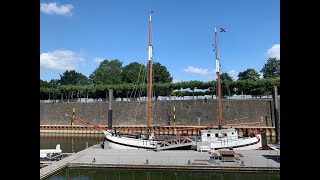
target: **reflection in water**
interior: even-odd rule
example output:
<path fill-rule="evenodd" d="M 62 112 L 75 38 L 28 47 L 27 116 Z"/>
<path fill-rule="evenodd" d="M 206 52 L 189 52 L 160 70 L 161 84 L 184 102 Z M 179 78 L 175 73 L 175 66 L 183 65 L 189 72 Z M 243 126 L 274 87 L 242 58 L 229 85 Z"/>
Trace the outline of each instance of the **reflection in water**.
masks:
<path fill-rule="evenodd" d="M 49 179 L 52 180 L 65 180 L 69 179 L 90 180 L 144 180 L 185 180 L 183 179 L 192 180 L 200 179 L 203 180 L 235 180 L 233 179 L 242 180 L 280 180 L 280 173 L 266 172 L 225 172 L 203 171 L 162 170 L 146 170 L 116 169 L 112 168 L 108 169 L 90 169 L 86 168 L 80 169 L 71 169 L 67 168 Z"/>
<path fill-rule="evenodd" d="M 59 143 L 63 153 L 67 153 L 78 152 L 86 148 L 87 144 L 89 147 L 95 144 L 99 143 L 103 140 L 104 136 L 103 134 L 55 134 L 44 133 L 40 134 L 40 149 L 54 149 L 58 143 Z"/>

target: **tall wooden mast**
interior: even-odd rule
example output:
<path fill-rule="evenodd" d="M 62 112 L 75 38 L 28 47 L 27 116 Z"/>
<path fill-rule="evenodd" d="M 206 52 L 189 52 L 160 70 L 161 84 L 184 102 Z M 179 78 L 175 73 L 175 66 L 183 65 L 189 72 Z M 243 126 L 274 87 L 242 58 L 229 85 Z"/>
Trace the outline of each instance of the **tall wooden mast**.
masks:
<path fill-rule="evenodd" d="M 148 48 L 148 68 L 149 66 L 148 75 L 148 85 L 147 94 L 148 98 L 147 111 L 147 123 L 148 135 L 150 132 L 150 127 L 151 111 L 151 107 L 152 89 L 152 79 L 153 81 L 152 74 L 152 20 L 151 16 L 153 12 L 153 11 L 150 12 L 149 25 Z"/>
<path fill-rule="evenodd" d="M 216 66 L 217 82 L 217 100 L 218 104 L 217 109 L 217 117 L 218 125 L 218 129 L 221 129 L 222 127 L 222 119 L 221 102 L 221 90 L 220 73 L 220 65 L 218 56 L 218 52 L 217 35 L 217 29 L 215 26 L 215 53 L 216 57 L 215 62 L 216 60 Z"/>

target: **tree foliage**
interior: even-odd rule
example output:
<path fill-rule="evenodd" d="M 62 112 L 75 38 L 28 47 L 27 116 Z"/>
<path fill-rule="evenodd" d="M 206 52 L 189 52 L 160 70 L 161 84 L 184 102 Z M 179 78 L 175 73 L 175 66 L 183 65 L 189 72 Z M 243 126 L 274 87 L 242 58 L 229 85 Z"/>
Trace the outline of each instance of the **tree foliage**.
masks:
<path fill-rule="evenodd" d="M 137 62 L 133 62 L 127 65 L 128 66 L 123 67 L 123 69 L 121 73 L 122 81 L 124 83 L 138 83 L 137 80 L 142 78 L 138 78 L 146 75 L 145 74 L 146 66 Z M 143 78 L 146 79 L 146 78 L 147 77 Z M 145 80 L 144 81 L 145 83 Z"/>
<path fill-rule="evenodd" d="M 158 62 L 157 62 L 155 63 L 154 63 L 152 67 L 153 67 L 153 73 L 154 83 L 171 83 L 173 78 L 171 76 L 169 72 L 166 67 L 162 65 Z"/>
<path fill-rule="evenodd" d="M 106 59 L 100 63 L 99 67 L 95 69 L 93 73 L 90 76 L 91 81 L 92 79 L 93 84 L 97 85 L 102 84 L 118 84 L 122 83 L 121 73 L 122 71 L 122 66 L 123 62 L 117 59 L 113 60 L 110 61 Z"/>
<path fill-rule="evenodd" d="M 114 89 L 114 97 L 122 97 L 120 98 L 129 97 L 146 96 L 146 91 L 147 87 L 146 84 L 140 84 L 124 83 L 122 84 L 98 85 L 94 86 L 88 85 L 84 86 L 74 85 L 62 85 L 56 88 L 52 87 L 40 87 L 40 94 L 42 99 L 48 99 L 49 95 L 53 98 L 58 98 L 62 96 L 65 98 L 85 97 L 98 98 L 106 98 L 106 92 L 110 89 Z M 229 89 L 228 91 L 222 89 L 222 95 L 229 95 L 238 94 L 238 95 L 242 94 L 259 96 L 266 95 L 272 95 L 274 86 L 278 86 L 278 93 L 280 94 L 280 78 L 270 78 L 266 79 L 252 80 L 247 80 L 227 81 L 225 87 Z M 193 91 L 188 93 L 184 91 L 176 92 L 178 91 L 173 92 L 173 90 L 177 90 L 190 88 L 191 90 L 196 88 L 199 89 L 209 89 L 203 94 L 211 95 L 216 94 L 216 81 L 207 82 L 195 81 L 187 81 L 189 82 L 166 83 L 154 83 L 154 96 L 167 96 L 171 94 L 180 96 L 188 94 L 189 95 L 198 95 L 203 93 Z M 142 92 L 137 93 L 136 90 L 140 90 Z"/>
<path fill-rule="evenodd" d="M 51 87 L 56 88 L 60 86 L 60 80 L 58 79 L 51 79 L 49 83 L 49 87 Z"/>
<path fill-rule="evenodd" d="M 260 72 L 263 73 L 263 77 L 266 78 L 279 78 L 280 76 L 280 59 L 278 60 L 275 58 L 270 58 L 266 61 L 268 62 L 265 64 Z"/>
<path fill-rule="evenodd" d="M 258 72 L 255 70 L 250 68 L 244 71 L 239 73 L 238 76 L 238 80 L 256 80 L 260 79 L 259 76 Z"/>
<path fill-rule="evenodd" d="M 41 80 L 40 78 L 40 87 L 50 87 L 49 81 L 48 83 L 47 81 L 43 80 Z"/>
<path fill-rule="evenodd" d="M 60 76 L 60 84 L 63 85 L 88 85 L 89 83 L 89 81 L 87 77 L 81 73 L 77 72 L 74 70 L 67 70 L 61 75 Z"/>
<path fill-rule="evenodd" d="M 220 79 L 223 81 L 233 81 L 232 77 L 227 73 L 223 73 L 220 75 Z"/>
<path fill-rule="evenodd" d="M 40 79 L 40 99 L 59 99 L 80 98 L 84 97 L 89 98 L 106 98 L 109 89 L 114 89 L 114 97 L 119 98 L 135 98 L 147 95 L 147 66 L 136 62 L 133 62 L 122 68 L 122 61 L 115 59 L 110 61 L 106 59 L 94 70 L 89 79 L 84 75 L 73 70 L 64 72 L 59 79 L 53 79 L 49 82 Z M 228 73 L 221 73 L 221 88 L 222 96 L 231 96 L 235 94 L 243 94 L 257 96 L 272 95 L 274 86 L 278 86 L 278 92 L 280 95 L 280 61 L 270 57 L 264 66 L 261 71 L 264 75 L 264 79 L 259 79 L 259 74 L 253 69 L 248 69 L 238 74 L 239 79 L 234 81 Z M 162 96 L 176 95 L 180 96 L 213 95 L 217 93 L 217 81 L 204 82 L 195 80 L 172 83 L 172 78 L 166 67 L 161 65 L 158 61 L 153 64 L 153 95 L 157 97 Z M 192 92 L 182 91 L 175 91 L 173 90 L 190 89 Z M 196 92 L 195 89 L 208 90 L 204 92 Z M 136 80 L 141 79 L 141 81 Z"/>

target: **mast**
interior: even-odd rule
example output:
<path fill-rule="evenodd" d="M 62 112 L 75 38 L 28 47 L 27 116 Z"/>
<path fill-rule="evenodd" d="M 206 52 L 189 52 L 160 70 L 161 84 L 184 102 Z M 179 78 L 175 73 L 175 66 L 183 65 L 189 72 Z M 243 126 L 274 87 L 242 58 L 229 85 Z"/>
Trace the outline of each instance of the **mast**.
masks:
<path fill-rule="evenodd" d="M 148 69 L 149 67 L 148 76 L 148 85 L 147 94 L 148 98 L 147 111 L 147 127 L 148 135 L 150 132 L 150 127 L 151 111 L 151 107 L 152 89 L 152 54 L 152 21 L 151 14 L 154 12 L 152 11 L 150 12 L 149 25 L 148 48 Z"/>
<path fill-rule="evenodd" d="M 222 119 L 221 102 L 221 90 L 220 73 L 220 67 L 218 55 L 218 51 L 217 36 L 217 29 L 215 26 L 215 53 L 216 57 L 215 62 L 216 60 L 216 66 L 217 82 L 217 103 L 218 101 L 217 112 L 218 128 L 219 129 L 223 128 L 222 127 Z"/>

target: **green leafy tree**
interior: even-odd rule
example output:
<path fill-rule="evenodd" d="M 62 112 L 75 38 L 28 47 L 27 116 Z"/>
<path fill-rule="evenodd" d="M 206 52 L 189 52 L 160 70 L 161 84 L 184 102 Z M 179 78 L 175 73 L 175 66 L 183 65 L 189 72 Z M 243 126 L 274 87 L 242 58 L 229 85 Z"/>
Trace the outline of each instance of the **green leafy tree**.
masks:
<path fill-rule="evenodd" d="M 172 79 L 171 75 L 165 66 L 161 65 L 159 62 L 155 62 L 157 63 L 154 63 L 152 67 L 153 67 L 153 71 L 154 83 L 171 83 L 173 78 Z"/>
<path fill-rule="evenodd" d="M 40 87 L 50 87 L 49 81 L 48 83 L 47 81 L 43 80 L 41 80 L 40 78 Z"/>
<path fill-rule="evenodd" d="M 95 69 L 95 70 L 90 76 L 91 81 L 92 79 L 93 84 L 99 85 L 100 84 L 118 84 L 122 83 L 121 73 L 122 71 L 122 66 L 123 62 L 117 59 L 113 60 L 110 61 L 106 59 L 100 63 L 99 67 Z"/>
<path fill-rule="evenodd" d="M 138 77 L 140 77 L 145 75 L 145 69 L 146 69 L 145 65 L 141 64 L 137 62 L 133 62 L 127 65 L 128 66 L 123 67 L 123 69 L 121 73 L 122 81 L 125 83 L 137 83 L 137 79 L 142 79 Z M 147 77 L 143 78 L 146 79 L 146 78 Z"/>
<path fill-rule="evenodd" d="M 60 86 L 61 84 L 60 85 L 60 80 L 58 79 L 51 79 L 49 83 L 49 87 L 56 88 Z"/>
<path fill-rule="evenodd" d="M 230 82 L 233 82 L 233 80 L 231 76 L 227 73 L 223 73 L 220 75 L 221 83 L 221 93 L 222 97 L 227 96 L 227 95 L 230 96 L 235 93 L 229 86 Z"/>
<path fill-rule="evenodd" d="M 80 73 L 75 71 L 76 70 L 67 70 L 61 75 L 60 76 L 60 81 L 61 85 L 88 85 L 89 83 L 89 82 L 88 78 L 84 75 Z"/>
<path fill-rule="evenodd" d="M 197 88 L 201 89 L 202 86 L 203 88 L 203 82 L 195 80 L 193 81 L 189 81 L 188 86 L 190 89 L 191 91 L 192 89 L 192 94 L 194 100 L 195 90 Z"/>
<path fill-rule="evenodd" d="M 263 73 L 263 77 L 266 78 L 276 78 L 280 77 L 280 59 L 278 60 L 275 58 L 270 58 L 266 61 L 268 62 L 265 64 L 260 72 Z"/>
<path fill-rule="evenodd" d="M 223 81 L 233 81 L 232 77 L 227 73 L 223 73 L 220 75 L 220 79 Z"/>
<path fill-rule="evenodd" d="M 239 73 L 238 76 L 238 80 L 258 80 L 260 79 L 259 76 L 258 72 L 253 69 L 249 69 L 251 68 L 248 69 L 244 71 Z"/>

